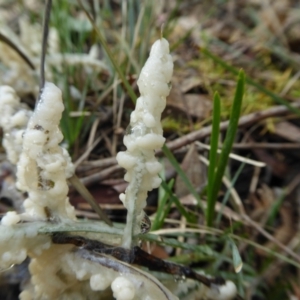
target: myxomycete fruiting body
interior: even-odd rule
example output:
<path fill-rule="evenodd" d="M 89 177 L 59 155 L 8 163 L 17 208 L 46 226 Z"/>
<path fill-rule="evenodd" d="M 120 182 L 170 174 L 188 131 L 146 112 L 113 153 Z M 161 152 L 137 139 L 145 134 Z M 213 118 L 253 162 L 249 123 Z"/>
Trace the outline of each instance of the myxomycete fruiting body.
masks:
<path fill-rule="evenodd" d="M 125 179 L 129 184 L 124 194 L 120 194 L 120 198 L 127 210 L 127 218 L 123 241 L 123 246 L 127 248 L 131 248 L 133 235 L 140 233 L 140 225 L 144 215 L 144 208 L 146 204 L 147 193 L 153 189 L 159 187 L 161 180 L 158 175 L 162 167 L 155 157 L 155 150 L 163 146 L 165 139 L 162 135 L 161 114 L 166 105 L 166 98 L 169 94 L 170 90 L 170 82 L 173 71 L 173 63 L 172 58 L 169 52 L 169 44 L 166 39 L 162 38 L 154 43 L 150 51 L 150 55 L 143 68 L 137 82 L 141 96 L 137 100 L 135 110 L 131 113 L 130 124 L 127 129 L 124 141 L 127 151 L 117 153 L 117 160 L 119 165 L 126 169 Z"/>
<path fill-rule="evenodd" d="M 31 259 L 29 267 L 31 279 L 20 295 L 20 300 L 39 299 L 107 299 L 113 295 L 117 300 L 146 300 L 163 299 L 178 300 L 157 278 L 144 271 L 100 252 L 77 248 L 70 244 L 56 245 L 46 233 L 45 228 L 71 226 L 78 228 L 74 211 L 68 200 L 68 187 L 66 179 L 73 175 L 74 169 L 68 153 L 59 145 L 63 138 L 59 128 L 59 124 L 63 109 L 61 92 L 53 83 L 46 83 L 35 111 L 28 121 L 27 130 L 23 128 L 31 113 L 23 112 L 18 114 L 17 109 L 10 109 L 6 104 L 18 107 L 19 103 L 13 90 L 8 87 L 0 90 L 0 98 L 5 100 L 3 108 L 7 113 L 7 118 L 3 120 L 2 127 L 7 126 L 5 130 L 16 135 L 18 144 L 22 140 L 22 151 L 16 151 L 11 160 L 18 161 L 17 184 L 20 190 L 27 192 L 28 196 L 24 203 L 25 213 L 8 212 L 3 218 L 0 227 L 0 270 L 22 262 L 28 255 Z M 132 237 L 140 231 L 140 225 L 144 216 L 147 193 L 160 185 L 161 181 L 158 176 L 161 166 L 155 157 L 155 150 L 161 148 L 164 142 L 160 120 L 162 112 L 166 104 L 166 97 L 169 93 L 173 66 L 168 43 L 164 38 L 154 43 L 147 61 L 138 80 L 138 84 L 141 95 L 137 100 L 136 109 L 132 112 L 129 126 L 123 141 L 128 151 L 118 153 L 117 160 L 127 171 L 125 178 L 129 183 L 125 193 L 119 196 L 128 211 L 123 237 L 123 247 L 132 248 Z M 175 293 L 179 294 L 190 286 L 196 287 L 197 293 L 194 299 L 209 299 L 228 300 L 233 298 L 236 292 L 236 286 L 230 282 L 221 287 L 205 287 L 198 282 L 189 279 L 183 282 L 176 282 Z M 22 132 L 14 131 L 10 125 L 22 126 Z M 111 233 L 122 235 L 122 231 L 112 228 Z M 104 296 L 108 292 L 110 293 L 108 297 Z M 171 283 L 175 284 L 171 277 Z M 111 286 L 111 290 L 106 288 Z"/>
<path fill-rule="evenodd" d="M 28 121 L 32 114 L 32 112 L 25 104 L 21 103 L 19 98 L 16 93 L 14 89 L 9 86 L 0 86 L 0 112 L 1 116 L 0 121 L 0 125 L 3 131 L 3 137 L 2 144 L 5 149 L 7 154 L 7 158 L 11 163 L 15 165 L 18 163 L 22 149 L 22 145 L 23 141 L 22 137 L 25 130 L 27 126 Z"/>
<path fill-rule="evenodd" d="M 24 203 L 25 213 L 33 218 L 42 219 L 53 218 L 62 220 L 64 219 L 75 220 L 75 215 L 74 208 L 70 204 L 67 196 L 68 192 L 67 178 L 71 177 L 74 171 L 69 155 L 65 149 L 60 146 L 63 136 L 59 128 L 59 123 L 64 109 L 61 90 L 53 84 L 46 82 L 41 96 L 34 113 L 30 119 L 26 130 L 23 136 L 23 150 L 18 165 L 17 177 L 18 177 L 17 187 L 21 190 L 26 191 L 29 196 Z"/>

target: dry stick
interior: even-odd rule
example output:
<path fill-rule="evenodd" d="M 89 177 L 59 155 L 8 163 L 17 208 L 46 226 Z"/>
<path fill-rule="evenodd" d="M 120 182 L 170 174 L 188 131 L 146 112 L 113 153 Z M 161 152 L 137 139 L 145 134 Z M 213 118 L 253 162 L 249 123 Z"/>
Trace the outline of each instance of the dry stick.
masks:
<path fill-rule="evenodd" d="M 247 158 L 244 157 L 233 153 L 230 153 L 229 156 L 229 158 L 234 159 L 241 162 L 249 164 L 255 166 L 260 167 L 264 167 L 267 165 L 263 162 Z M 195 142 L 195 143 L 200 149 L 203 148 L 207 150 L 210 150 L 211 147 L 210 146 L 205 144 L 198 141 Z M 217 153 L 221 153 L 221 149 L 219 147 L 217 150 Z"/>
<path fill-rule="evenodd" d="M 96 119 L 93 124 L 91 129 L 87 145 L 87 148 L 91 147 L 95 138 L 98 127 L 99 123 L 100 125 L 101 117 L 100 117 Z"/>
<path fill-rule="evenodd" d="M 92 169 L 98 168 L 103 170 L 104 169 L 113 165 L 116 165 L 117 163 L 116 158 L 114 157 L 108 157 L 110 158 L 105 158 L 97 160 L 85 161 L 80 165 L 78 166 L 77 171 L 80 172 L 86 171 Z"/>
<path fill-rule="evenodd" d="M 18 53 L 23 60 L 27 63 L 32 70 L 35 70 L 35 67 L 27 55 L 15 44 L 8 38 L 4 35 L 1 32 L 0 34 L 0 40 L 9 46 Z"/>
<path fill-rule="evenodd" d="M 254 123 L 258 122 L 267 118 L 274 117 L 286 114 L 291 111 L 287 107 L 282 105 L 283 106 L 276 106 L 269 109 L 263 111 L 257 112 L 241 117 L 239 123 L 239 127 L 249 126 Z M 169 142 L 165 145 L 171 150 L 174 150 L 194 142 L 194 141 L 202 139 L 210 135 L 212 128 L 211 126 L 207 126 L 177 139 Z M 86 185 L 92 184 L 96 181 L 104 180 L 104 176 L 110 176 L 113 172 L 122 169 L 115 166 L 111 166 L 111 167 L 98 173 L 81 179 L 81 182 Z M 220 123 L 220 130 L 223 131 L 227 129 L 229 122 L 225 121 Z M 295 103 L 291 105 L 296 108 L 300 108 L 300 103 Z M 112 158 L 111 164 L 117 163 L 113 157 Z M 163 155 L 161 150 L 157 152 L 157 155 Z M 98 162 L 101 164 L 101 161 Z"/>
<path fill-rule="evenodd" d="M 140 248 L 141 247 L 136 246 L 130 249 L 126 249 L 121 247 L 115 247 L 101 242 L 97 240 L 88 239 L 81 236 L 71 235 L 59 232 L 55 232 L 52 236 L 53 243 L 58 244 L 72 244 L 79 248 L 88 250 L 90 254 L 89 258 L 98 255 L 108 255 L 120 261 L 135 265 L 135 264 L 143 267 L 147 267 L 149 270 L 167 273 L 168 274 L 197 280 L 208 287 L 221 286 L 225 284 L 225 281 L 222 277 L 210 278 L 196 272 L 189 267 L 182 266 L 171 262 L 165 261 L 150 254 Z"/>
<path fill-rule="evenodd" d="M 236 149 L 254 149 L 252 148 L 259 149 L 273 149 L 277 150 L 294 149 L 300 149 L 300 143 L 262 143 L 254 142 L 250 142 L 248 143 L 241 143 L 233 144 L 233 148 Z"/>
<path fill-rule="evenodd" d="M 269 109 L 263 111 L 257 112 L 241 117 L 238 126 L 241 127 L 248 126 L 252 124 L 260 121 L 267 118 L 283 115 L 284 114 L 290 112 L 289 108 L 283 105 L 279 106 L 276 106 Z M 196 131 L 190 133 L 173 141 L 166 143 L 167 147 L 171 150 L 174 150 L 191 143 L 195 141 L 206 137 L 210 135 L 212 130 L 212 126 L 208 126 Z M 220 130 L 223 131 L 227 129 L 229 122 L 225 121 L 220 123 Z M 300 103 L 295 103 L 291 105 L 296 108 L 300 108 Z M 162 151 L 157 152 L 160 154 Z"/>
<path fill-rule="evenodd" d="M 40 95 L 41 93 L 45 83 L 45 59 L 47 47 L 47 43 L 49 30 L 49 24 L 51 9 L 52 4 L 52 0 L 47 0 L 46 2 L 44 16 L 43 28 L 42 43 L 41 63 L 40 66 Z"/>
<path fill-rule="evenodd" d="M 88 158 L 88 157 L 91 152 L 95 147 L 102 139 L 102 137 L 98 137 L 94 142 L 92 145 L 88 146 L 86 150 L 77 160 L 74 164 L 75 169 L 77 169 L 77 168 L 84 160 Z"/>
<path fill-rule="evenodd" d="M 118 117 L 118 106 L 117 87 L 116 84 L 113 90 L 113 128 L 115 128 Z M 113 135 L 111 143 L 111 154 L 112 156 L 116 156 L 117 140 L 118 138 L 114 129 L 113 134 Z M 115 74 L 114 81 L 115 82 L 117 81 L 117 77 Z"/>
<path fill-rule="evenodd" d="M 75 168 L 76 169 L 84 160 L 88 158 L 89 155 L 96 145 L 101 141 L 102 137 L 99 137 L 94 141 L 96 133 L 97 128 L 100 122 L 100 118 L 97 118 L 94 122 L 91 129 L 87 145 L 86 150 L 77 160 L 74 164 Z"/>
<path fill-rule="evenodd" d="M 112 53 L 104 37 L 97 27 L 94 20 L 93 19 L 90 15 L 89 13 L 84 6 L 81 0 L 77 0 L 80 7 L 85 13 L 92 25 L 97 36 L 100 41 L 102 46 L 107 54 L 115 70 L 118 74 L 126 90 L 133 102 L 136 102 L 136 98 L 137 98 L 133 90 L 133 89 L 129 83 L 121 70 L 120 66 L 119 66 L 114 58 Z"/>
<path fill-rule="evenodd" d="M 253 221 L 250 217 L 244 214 L 245 215 L 241 215 L 242 219 L 245 221 L 254 228 L 267 238 L 268 240 L 272 242 L 281 249 L 292 257 L 297 261 L 300 262 L 300 256 L 292 250 L 275 238 L 260 226 L 257 222 Z"/>
<path fill-rule="evenodd" d="M 284 97 L 292 87 L 298 80 L 300 76 L 300 71 L 298 71 L 287 83 L 279 94 L 282 97 Z"/>
<path fill-rule="evenodd" d="M 257 282 L 268 282 L 270 278 L 272 278 L 278 272 L 278 268 L 280 270 L 282 270 L 285 264 L 285 262 L 277 258 L 275 262 L 272 262 L 272 265 L 267 269 L 256 279 L 254 283 Z M 299 246 L 299 236 L 296 235 L 289 243 L 287 246 L 287 247 L 293 251 L 296 250 Z"/>
<path fill-rule="evenodd" d="M 118 165 L 114 165 L 98 173 L 85 177 L 80 179 L 81 183 L 85 185 L 86 186 L 93 184 L 93 183 L 102 181 L 117 171 L 120 171 L 124 169 Z"/>
<path fill-rule="evenodd" d="M 114 225 L 112 223 L 96 202 L 94 198 L 84 185 L 83 185 L 78 177 L 74 174 L 71 178 L 69 178 L 70 183 L 73 185 L 80 194 L 91 206 L 96 212 L 102 220 L 110 226 Z"/>
<path fill-rule="evenodd" d="M 230 181 L 226 176 L 223 176 L 222 181 L 226 187 L 230 192 L 232 199 L 232 204 L 237 211 L 238 209 L 239 214 L 245 214 L 245 210 L 242 202 L 236 190 Z M 208 159 L 203 156 L 200 155 L 199 158 L 206 166 L 209 166 L 209 163 Z"/>
<path fill-rule="evenodd" d="M 238 222 L 243 222 L 247 225 L 250 226 L 258 231 L 265 237 L 270 241 L 271 241 L 280 249 L 291 256 L 292 257 L 298 262 L 300 263 L 300 256 L 295 252 L 291 249 L 282 243 L 270 234 L 259 224 L 253 220 L 248 216 L 244 214 L 238 214 L 228 207 L 224 207 L 219 203 L 217 203 L 215 209 L 216 212 L 220 212 L 226 217 Z M 182 204 L 197 205 L 197 201 L 192 195 L 188 195 L 186 196 L 181 198 L 180 200 Z M 205 209 L 207 206 L 207 202 L 202 200 L 202 204 Z M 156 231 L 155 233 L 159 232 L 161 231 Z M 177 230 L 179 229 L 175 229 L 173 230 Z"/>
<path fill-rule="evenodd" d="M 249 193 L 252 194 L 257 190 L 258 183 L 259 181 L 259 177 L 261 170 L 262 169 L 258 167 L 254 167 L 254 172 L 251 180 L 249 189 Z"/>

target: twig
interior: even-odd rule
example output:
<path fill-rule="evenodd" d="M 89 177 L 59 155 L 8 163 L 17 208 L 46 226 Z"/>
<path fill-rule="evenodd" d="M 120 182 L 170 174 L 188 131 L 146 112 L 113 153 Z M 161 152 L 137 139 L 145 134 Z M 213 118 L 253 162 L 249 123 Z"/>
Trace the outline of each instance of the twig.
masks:
<path fill-rule="evenodd" d="M 85 161 L 80 165 L 77 167 L 77 171 L 81 172 L 97 168 L 102 169 L 104 169 L 113 165 L 116 165 L 117 163 L 116 158 L 114 157 L 110 157 L 108 158 L 104 158 L 97 160 Z"/>
<path fill-rule="evenodd" d="M 230 153 L 229 156 L 232 159 L 234 159 L 238 161 L 259 167 L 265 167 L 266 165 L 265 163 L 255 160 L 244 157 L 233 153 Z M 198 141 L 196 141 L 196 145 L 200 148 L 204 148 L 205 149 L 210 150 L 211 147 L 208 145 L 202 143 Z M 218 149 L 217 152 L 220 153 L 221 153 L 221 149 Z"/>
<path fill-rule="evenodd" d="M 295 252 L 289 248 L 277 239 L 270 234 L 258 224 L 254 221 L 248 216 L 244 214 L 245 215 L 241 215 L 242 219 L 243 219 L 250 225 L 258 231 L 263 235 L 270 241 L 277 246 L 286 253 L 290 255 L 292 257 L 299 263 L 300 261 L 300 256 Z"/>
<path fill-rule="evenodd" d="M 84 160 L 88 158 L 88 157 L 91 152 L 95 147 L 102 139 L 102 137 L 98 137 L 94 142 L 94 143 L 89 146 L 88 144 L 86 151 L 78 158 L 74 164 L 75 169 L 77 169 L 77 168 Z"/>
<path fill-rule="evenodd" d="M 78 247 L 91 251 L 90 254 L 100 254 L 109 255 L 116 259 L 127 263 L 141 265 L 139 266 L 147 267 L 149 270 L 161 272 L 178 276 L 181 278 L 190 278 L 198 281 L 209 287 L 225 285 L 225 281 L 222 277 L 209 278 L 194 271 L 191 268 L 179 265 L 159 259 L 136 246 L 131 249 L 127 249 L 122 247 L 116 247 L 102 243 L 102 242 L 85 238 L 81 236 L 69 235 L 59 232 L 53 234 L 52 241 L 57 244 L 72 244 Z"/>
<path fill-rule="evenodd" d="M 116 172 L 116 171 L 123 170 L 123 168 L 118 165 L 114 165 L 98 173 L 82 178 L 81 177 L 81 182 L 86 186 L 90 185 L 96 182 L 99 182 L 105 179 L 107 179 L 108 176 Z"/>
<path fill-rule="evenodd" d="M 76 175 L 74 174 L 69 180 L 76 189 L 80 194 L 91 206 L 103 221 L 110 226 L 112 226 L 112 223 L 106 215 L 101 208 L 96 202 L 94 198 L 84 185 L 82 183 Z"/>
<path fill-rule="evenodd" d="M 123 73 L 121 69 L 114 58 L 112 53 L 104 37 L 101 33 L 99 29 L 97 27 L 94 20 L 92 18 L 87 10 L 84 6 L 81 0 L 78 0 L 79 5 L 80 7 L 85 13 L 92 25 L 96 34 L 100 41 L 109 58 L 115 69 L 122 81 L 122 82 L 131 98 L 134 103 L 136 102 L 137 97 L 133 89 L 127 80 Z"/>
<path fill-rule="evenodd" d="M 31 61 L 23 51 L 8 38 L 4 35 L 1 32 L 0 34 L 0 40 L 8 45 L 19 54 L 22 59 L 27 63 L 32 70 L 35 70 L 35 67 Z"/>
<path fill-rule="evenodd" d="M 273 149 L 277 150 L 294 149 L 300 149 L 300 143 L 264 143 L 254 142 L 250 142 L 248 143 L 238 143 L 233 145 L 233 148 L 236 149 L 250 149 L 254 148 L 259 149 Z"/>
<path fill-rule="evenodd" d="M 275 238 L 270 234 L 256 222 L 251 219 L 250 217 L 245 214 L 239 214 L 227 207 L 222 208 L 221 204 L 217 202 L 215 209 L 218 212 L 220 212 L 225 216 L 233 220 L 242 222 L 245 224 L 254 228 L 270 241 L 274 243 L 279 248 L 287 254 L 289 255 L 297 261 L 297 263 L 300 263 L 300 257 L 297 253 L 292 250 Z M 190 205 L 197 205 L 198 203 L 196 199 L 191 195 L 189 195 L 182 198 L 181 199 L 181 203 L 187 203 Z M 207 205 L 206 201 L 202 201 L 202 204 L 205 209 Z M 249 242 L 245 240 L 248 244 Z M 178 230 L 180 229 L 175 229 Z"/>
<path fill-rule="evenodd" d="M 226 188 L 230 190 L 230 192 L 233 202 L 232 200 L 232 205 L 237 209 L 239 214 L 244 214 L 245 212 L 245 210 L 242 202 L 236 190 L 231 184 L 230 180 L 225 176 L 223 176 L 222 181 L 226 187 Z M 209 161 L 203 156 L 199 156 L 199 158 L 205 165 L 209 166 Z"/>
<path fill-rule="evenodd" d="M 292 87 L 298 80 L 300 76 L 300 71 L 298 71 L 287 83 L 284 87 L 282 91 L 281 91 L 279 95 L 282 97 L 285 96 Z"/>
<path fill-rule="evenodd" d="M 276 106 L 266 110 L 254 113 L 241 117 L 239 121 L 239 127 L 245 127 L 258 122 L 265 119 L 272 117 L 283 115 L 290 112 L 289 108 L 283 106 Z M 207 126 L 177 139 L 167 143 L 167 147 L 171 150 L 174 150 L 180 148 L 197 140 L 203 139 L 211 134 L 212 126 Z M 112 165 L 111 167 L 96 174 L 91 175 L 80 180 L 86 185 L 92 184 L 94 182 L 103 180 L 107 176 L 118 170 L 121 170 L 121 168 L 115 165 L 116 161 L 115 158 L 108 159 L 108 163 Z M 281 149 L 298 148 L 298 144 L 277 144 L 255 143 L 241 144 L 243 145 L 254 145 L 250 148 L 272 148 L 276 149 L 282 147 Z M 228 126 L 228 120 L 220 123 L 220 130 L 225 131 Z M 106 162 L 106 160 L 100 160 L 98 161 L 90 162 L 93 166 L 97 167 L 102 165 L 102 162 Z M 296 108 L 300 108 L 300 103 L 294 103 L 292 106 Z M 162 151 L 158 151 L 156 155 L 162 155 Z M 239 147 L 237 143 L 236 145 L 237 149 Z"/>
<path fill-rule="evenodd" d="M 282 115 L 290 112 L 289 108 L 283 105 L 279 105 L 281 106 L 276 106 L 266 110 L 257 112 L 241 117 L 239 121 L 239 127 L 244 127 L 268 118 Z M 212 126 L 208 126 L 196 131 L 190 133 L 184 136 L 170 142 L 166 144 L 169 149 L 174 150 L 191 143 L 197 140 L 202 139 L 210 135 L 212 130 Z M 227 129 L 229 122 L 225 121 L 220 123 L 220 130 L 223 131 Z M 290 106 L 296 108 L 300 108 L 300 103 L 295 103 Z M 161 151 L 157 152 L 161 154 Z"/>
<path fill-rule="evenodd" d="M 252 194 L 256 191 L 259 180 L 259 176 L 261 171 L 261 168 L 258 167 L 254 167 L 254 170 L 253 175 L 251 180 L 249 189 L 249 193 Z"/>
<path fill-rule="evenodd" d="M 47 47 L 48 34 L 49 30 L 49 24 L 51 9 L 52 4 L 52 0 L 47 0 L 46 2 L 44 14 L 43 30 L 42 43 L 41 63 L 40 64 L 40 94 L 45 84 L 45 59 Z"/>

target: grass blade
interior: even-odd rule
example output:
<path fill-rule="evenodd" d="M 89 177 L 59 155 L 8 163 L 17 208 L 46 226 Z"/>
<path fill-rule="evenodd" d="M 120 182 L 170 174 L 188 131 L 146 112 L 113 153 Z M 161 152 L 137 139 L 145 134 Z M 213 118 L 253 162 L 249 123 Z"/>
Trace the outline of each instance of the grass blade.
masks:
<path fill-rule="evenodd" d="M 172 153 L 167 147 L 165 144 L 162 148 L 162 150 L 164 154 L 169 160 L 172 165 L 175 169 L 178 175 L 180 176 L 184 183 L 186 185 L 190 192 L 197 200 L 199 206 L 204 212 L 199 195 L 193 186 L 190 181 L 187 177 L 185 173 L 180 166 L 176 159 Z"/>
<path fill-rule="evenodd" d="M 238 248 L 232 239 L 229 238 L 229 242 L 231 247 L 232 255 L 232 259 L 234 268 L 236 273 L 238 273 L 242 270 L 243 266 L 243 262 L 239 252 Z"/>
<path fill-rule="evenodd" d="M 114 57 L 105 39 L 100 31 L 97 27 L 94 20 L 92 18 L 89 13 L 83 5 L 81 0 L 78 0 L 78 2 L 82 10 L 83 10 L 90 21 L 96 34 L 98 37 L 100 42 L 107 54 L 110 60 L 113 65 L 115 70 L 121 79 L 123 84 L 125 87 L 129 95 L 133 102 L 134 104 L 136 101 L 137 97 L 132 87 L 129 83 L 118 64 L 117 60 Z"/>
<path fill-rule="evenodd" d="M 207 209 L 206 214 L 208 214 L 208 212 L 212 210 L 211 205 L 215 206 L 214 205 L 213 201 L 209 201 L 212 199 L 214 186 L 214 181 L 216 169 L 217 160 L 218 152 L 217 154 L 218 148 L 219 135 L 220 121 L 220 116 L 221 112 L 220 99 L 219 94 L 216 92 L 214 96 L 213 109 L 212 131 L 210 143 L 209 162 L 208 174 L 207 195 L 208 202 L 207 205 Z"/>
<path fill-rule="evenodd" d="M 243 162 L 239 167 L 231 181 L 231 185 L 227 190 L 223 199 L 222 203 L 222 207 L 220 211 L 218 213 L 216 220 L 217 227 L 219 227 L 219 226 L 221 219 L 224 207 L 225 207 L 230 196 L 231 189 L 234 187 L 237 180 L 241 173 L 244 168 L 245 164 L 245 162 Z"/>
<path fill-rule="evenodd" d="M 244 91 L 244 85 L 245 81 L 244 72 L 241 70 L 239 73 L 237 85 L 230 118 L 229 125 L 226 135 L 224 143 L 217 168 L 214 180 L 214 185 L 210 197 L 212 198 L 208 199 L 209 203 L 207 210 L 206 218 L 208 226 L 212 226 L 214 215 L 214 208 L 217 198 L 218 193 L 221 187 L 222 179 L 227 163 L 228 159 L 234 140 L 237 128 L 238 128 L 238 124 L 241 108 Z"/>
<path fill-rule="evenodd" d="M 181 215 L 183 215 L 186 219 L 187 221 L 191 223 L 195 223 L 195 219 L 193 215 L 191 213 L 187 212 L 185 208 L 181 203 L 178 198 L 174 195 L 172 191 L 169 187 L 167 183 L 163 180 L 162 181 L 161 185 L 169 196 L 170 197 L 170 201 L 172 201 L 176 206 Z"/>
<path fill-rule="evenodd" d="M 169 193 L 166 192 L 163 196 L 159 204 L 158 203 L 158 208 L 154 221 L 153 221 L 151 230 L 157 230 L 161 228 L 163 226 L 164 222 L 164 221 L 170 210 L 171 206 L 173 202 L 171 198 L 169 202 L 167 202 L 169 198 L 170 198 Z M 170 190 L 172 190 L 174 183 L 174 179 L 173 179 L 167 184 Z"/>

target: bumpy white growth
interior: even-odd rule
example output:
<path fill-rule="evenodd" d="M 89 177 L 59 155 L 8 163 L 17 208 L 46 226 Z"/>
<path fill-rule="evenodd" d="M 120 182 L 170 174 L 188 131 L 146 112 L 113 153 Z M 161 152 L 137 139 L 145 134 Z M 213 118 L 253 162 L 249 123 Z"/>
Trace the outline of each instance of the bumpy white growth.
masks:
<path fill-rule="evenodd" d="M 135 294 L 135 288 L 131 282 L 129 280 L 122 276 L 119 276 L 112 282 L 111 286 L 113 293 L 114 297 L 118 300 L 131 300 L 134 298 Z"/>
<path fill-rule="evenodd" d="M 23 129 L 29 119 L 30 111 L 23 108 L 11 87 L 0 87 L 0 123 L 5 133 L 6 147 L 12 162 L 18 162 L 18 187 L 29 194 L 28 198 L 25 202 L 25 214 L 18 215 L 15 211 L 7 213 L 2 219 L 0 227 L 0 270 L 22 262 L 27 256 L 31 257 L 30 269 L 31 283 L 20 295 L 20 300 L 39 299 L 107 299 L 107 289 L 110 285 L 115 298 L 119 300 L 143 300 L 166 299 L 175 300 L 179 299 L 163 286 L 160 281 L 143 271 L 107 256 L 98 255 L 83 249 L 72 252 L 73 245 L 53 245 L 49 236 L 40 234 L 45 223 L 35 221 L 51 218 L 58 220 L 75 220 L 74 208 L 68 202 L 67 194 L 68 190 L 66 179 L 73 174 L 73 167 L 69 155 L 59 145 L 63 137 L 58 126 L 63 109 L 61 92 L 54 84 L 46 83 L 41 99 L 28 124 L 27 131 Z M 169 92 L 169 85 L 173 68 L 167 40 L 161 39 L 154 44 L 147 62 L 138 81 L 141 96 L 137 101 L 136 109 L 132 114 L 128 133 L 123 140 L 128 150 L 118 154 L 119 164 L 128 170 L 125 178 L 129 183 L 126 193 L 120 197 L 128 210 L 127 223 L 124 233 L 123 246 L 130 247 L 132 235 L 138 232 L 148 191 L 159 186 L 160 180 L 157 175 L 161 168 L 154 156 L 154 150 L 162 146 L 164 142 L 160 120 L 161 113 L 165 106 L 166 97 Z M 236 295 L 236 286 L 228 280 L 225 285 L 208 288 L 194 281 L 188 280 L 189 284 L 201 286 L 194 298 L 189 299 L 230 300 Z M 106 233 L 120 234 L 119 230 L 108 227 Z M 19 224 L 19 220 L 31 220 L 36 222 Z M 19 160 L 22 142 L 23 140 L 23 151 Z M 187 289 L 187 283 L 180 283 Z M 76 226 L 70 222 L 75 232 Z"/>
<path fill-rule="evenodd" d="M 226 281 L 224 285 L 212 287 L 206 291 L 206 296 L 208 299 L 217 300 L 229 300 L 234 299 L 234 298 L 237 294 L 237 289 L 235 285 L 232 281 Z"/>
<path fill-rule="evenodd" d="M 102 274 L 98 273 L 100 274 L 95 274 L 91 276 L 90 281 L 90 285 L 92 290 L 96 291 L 100 291 L 104 290 L 110 286 L 112 280 L 111 276 L 108 276 L 108 274 Z M 78 277 L 79 276 L 82 274 L 78 273 Z"/>
<path fill-rule="evenodd" d="M 17 187 L 22 190 L 28 192 L 28 198 L 24 201 L 25 214 L 35 219 L 46 219 L 50 217 L 61 219 L 75 219 L 74 208 L 70 205 L 67 197 L 68 187 L 66 180 L 73 174 L 74 169 L 67 151 L 58 145 L 64 139 L 59 128 L 59 124 L 64 107 L 62 101 L 61 90 L 51 83 L 46 83 L 40 100 L 33 115 L 29 121 L 27 129 L 23 136 L 23 149 L 18 166 L 17 176 L 18 178 Z"/>
<path fill-rule="evenodd" d="M 237 294 L 237 289 L 235 285 L 232 281 L 226 281 L 224 285 L 218 285 L 212 284 L 211 288 L 198 282 L 190 279 L 184 281 L 180 281 L 176 282 L 173 280 L 167 279 L 169 280 L 162 280 L 162 283 L 168 288 L 176 295 L 180 295 L 180 299 L 201 300 L 234 300 Z"/>
<path fill-rule="evenodd" d="M 3 145 L 6 151 L 8 159 L 12 164 L 17 164 L 22 150 L 22 136 L 26 128 L 28 121 L 32 114 L 32 113 L 25 105 L 20 103 L 20 99 L 15 92 L 10 86 L 0 86 L 0 127 L 2 127 L 4 133 L 3 140 Z"/>
<path fill-rule="evenodd" d="M 132 235 L 138 233 L 140 229 L 140 223 L 144 215 L 143 209 L 146 204 L 147 193 L 160 185 L 161 181 L 158 174 L 161 169 L 161 165 L 155 158 L 154 151 L 162 147 L 165 139 L 162 135 L 162 129 L 160 121 L 162 112 L 166 104 L 166 99 L 170 90 L 169 84 L 173 70 L 173 64 L 171 55 L 169 53 L 169 46 L 168 41 L 162 38 L 154 43 L 151 50 L 150 56 L 142 70 L 139 78 L 137 82 L 141 95 L 137 100 L 135 111 L 132 112 L 128 129 L 124 139 L 124 143 L 127 147 L 127 151 L 118 153 L 117 158 L 119 165 L 125 168 L 127 172 L 124 178 L 129 184 L 125 193 L 120 195 L 120 199 L 128 210 L 127 215 L 127 220 L 124 233 L 123 246 L 129 248 L 132 242 Z"/>
<path fill-rule="evenodd" d="M 5 216 L 2 218 L 1 223 L 2 225 L 6 226 L 10 226 L 18 223 L 21 219 L 19 215 L 14 211 L 10 211 L 12 212 L 7 212 Z"/>
<path fill-rule="evenodd" d="M 42 250 L 50 247 L 50 238 L 46 236 L 38 236 L 38 228 L 42 225 L 38 224 L 28 224 L 21 226 L 20 225 L 12 226 L 15 223 L 13 219 L 19 215 L 10 213 L 2 219 L 2 225 L 0 225 L 0 271 L 9 267 L 14 264 L 18 264 L 25 260 L 29 252 L 33 255 L 39 255 L 42 251 Z"/>
<path fill-rule="evenodd" d="M 52 219 L 65 221 L 75 220 L 74 208 L 70 205 L 67 197 L 68 189 L 66 179 L 73 174 L 74 169 L 67 151 L 59 146 L 63 138 L 58 126 L 64 108 L 62 102 L 61 92 L 54 84 L 46 83 L 36 110 L 32 115 L 25 131 L 21 128 L 29 121 L 25 117 L 29 115 L 28 111 L 17 112 L 20 105 L 12 89 L 8 87 L 1 88 L 2 94 L 0 101 L 4 116 L 2 120 L 2 125 L 9 133 L 13 132 L 19 143 L 16 147 L 12 144 L 8 145 L 15 148 L 13 159 L 18 162 L 18 187 L 29 194 L 24 203 L 25 213 L 19 215 L 14 212 L 8 212 L 2 219 L 0 227 L 0 268 L 6 268 L 14 264 L 20 263 L 29 255 L 32 259 L 30 264 L 31 280 L 32 286 L 20 296 L 24 299 L 32 299 L 34 294 L 39 299 L 44 297 L 52 299 L 51 294 L 60 292 L 67 288 L 60 280 L 56 274 L 60 269 L 63 262 L 58 259 L 69 250 L 70 246 L 61 247 L 52 245 L 50 236 L 38 235 L 38 230 L 45 224 L 36 222 L 17 224 L 20 220 L 28 220 L 32 221 Z M 47 277 L 43 272 L 43 268 L 47 266 L 49 270 Z M 23 140 L 23 146 L 21 156 L 18 147 Z M 13 131 L 14 126 L 18 127 Z"/>

